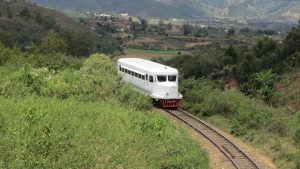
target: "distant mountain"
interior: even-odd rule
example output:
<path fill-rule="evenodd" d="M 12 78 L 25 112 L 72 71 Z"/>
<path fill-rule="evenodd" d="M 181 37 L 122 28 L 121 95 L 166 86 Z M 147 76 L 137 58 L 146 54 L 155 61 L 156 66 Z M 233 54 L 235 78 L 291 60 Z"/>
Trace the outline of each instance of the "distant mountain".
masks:
<path fill-rule="evenodd" d="M 243 19 L 245 20 L 290 21 L 294 22 L 300 19 L 300 0 L 27 0 L 38 4 L 57 9 L 78 9 L 95 10 L 119 12 L 126 12 L 132 15 L 143 17 L 177 18 L 195 18 L 204 17 L 227 18 Z"/>

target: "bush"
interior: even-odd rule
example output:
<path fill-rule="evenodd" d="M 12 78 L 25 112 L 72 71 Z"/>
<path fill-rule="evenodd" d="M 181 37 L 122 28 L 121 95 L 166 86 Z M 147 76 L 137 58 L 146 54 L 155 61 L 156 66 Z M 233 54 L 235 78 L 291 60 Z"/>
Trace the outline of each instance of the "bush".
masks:
<path fill-rule="evenodd" d="M 8 59 L 7 50 L 1 42 L 0 43 L 0 65 L 3 65 Z"/>
<path fill-rule="evenodd" d="M 116 67 L 107 55 L 95 54 L 81 63 L 81 60 L 69 58 L 61 54 L 56 54 L 53 56 L 43 55 L 39 55 L 34 65 L 37 67 L 45 67 L 43 68 L 34 68 L 29 64 L 27 64 L 28 60 L 20 63 L 26 63 L 21 69 L 11 72 L 7 79 L 3 80 L 2 85 L 0 82 L 0 95 L 7 96 L 7 97 L 12 96 L 24 97 L 32 95 L 32 94 L 40 96 L 52 97 L 60 99 L 66 99 L 72 97 L 82 100 L 88 101 L 105 100 L 110 100 L 117 99 L 125 104 L 133 107 L 138 110 L 148 110 L 152 107 L 150 99 L 144 95 L 134 90 L 130 87 L 121 82 L 121 78 L 118 74 Z M 25 56 L 17 54 L 14 54 L 14 58 L 20 57 L 25 60 L 26 60 Z M 77 68 L 82 65 L 80 69 Z"/>
<path fill-rule="evenodd" d="M 42 91 L 46 84 L 45 79 L 49 73 L 47 69 L 35 69 L 30 66 L 32 65 L 26 64 L 21 69 L 16 72 L 12 73 L 9 80 L 5 81 L 0 87 L 0 94 L 4 96 L 22 96 L 20 97 L 28 96 L 33 94 L 42 95 L 44 91 Z"/>
<path fill-rule="evenodd" d="M 182 81 L 181 90 L 185 97 L 185 101 L 182 106 L 200 117 L 207 116 L 220 115 L 229 118 L 235 122 L 233 128 L 237 126 L 242 129 L 243 134 L 244 127 L 248 129 L 261 129 L 263 128 L 280 135 L 286 135 L 287 131 L 287 127 L 285 123 L 285 119 L 282 113 L 279 112 L 280 110 L 273 109 L 254 99 L 248 98 L 238 91 L 236 90 L 221 91 L 221 90 L 216 88 L 210 81 L 203 79 L 198 80 L 192 79 Z"/>
<path fill-rule="evenodd" d="M 133 107 L 138 110 L 149 110 L 152 108 L 151 99 L 145 95 L 136 91 L 131 87 L 127 85 L 123 85 L 123 87 L 119 89 L 118 93 L 117 94 L 119 101 L 125 105 L 129 105 Z"/>
<path fill-rule="evenodd" d="M 77 59 L 70 57 L 68 57 L 64 55 L 59 53 L 54 53 L 56 54 L 48 55 L 39 55 L 36 59 L 35 67 L 45 67 L 56 72 L 60 70 L 63 70 L 69 68 L 79 70 L 82 65 L 82 61 L 81 59 Z"/>
<path fill-rule="evenodd" d="M 294 138 L 295 142 L 299 145 L 300 148 L 300 112 L 298 112 L 296 124 L 298 125 L 294 127 L 297 129 L 295 131 Z"/>
<path fill-rule="evenodd" d="M 5 103 L 10 104 L 10 108 L 4 107 L 7 114 L 3 117 L 4 113 L 0 113 L 0 117 L 4 118 L 6 121 L 3 125 L 6 130 L 1 132 L 0 149 L 1 154 L 0 157 L 1 161 L 0 166 L 2 168 L 76 168 L 83 168 L 90 167 L 94 160 L 91 155 L 87 161 L 85 154 L 87 154 L 83 148 L 78 146 L 74 139 L 75 133 L 69 122 L 65 119 L 61 119 L 63 123 L 58 124 L 52 120 L 53 118 L 49 113 L 49 111 L 41 110 L 35 108 L 23 102 L 20 107 L 11 105 L 13 103 L 5 101 Z M 11 119 L 12 114 L 16 115 Z M 12 111 L 16 109 L 18 111 Z"/>

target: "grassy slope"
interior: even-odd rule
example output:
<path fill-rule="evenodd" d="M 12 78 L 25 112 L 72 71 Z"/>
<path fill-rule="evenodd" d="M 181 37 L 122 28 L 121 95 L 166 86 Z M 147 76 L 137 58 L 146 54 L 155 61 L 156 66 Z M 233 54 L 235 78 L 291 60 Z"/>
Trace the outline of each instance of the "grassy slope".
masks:
<path fill-rule="evenodd" d="M 22 99 L 8 98 L 0 98 L 0 109 L 1 129 L 5 129 L 1 132 L 1 140 L 0 144 L 1 158 L 0 168 L 30 167 L 63 168 L 132 168 L 156 168 L 167 167 L 208 168 L 207 157 L 199 145 L 192 140 L 185 130 L 171 124 L 168 120 L 158 113 L 152 112 L 143 113 L 132 109 L 127 109 L 123 106 L 116 103 L 100 102 L 82 102 L 74 99 L 60 100 L 48 98 L 31 97 Z"/>
<path fill-rule="evenodd" d="M 150 104 L 144 96 L 135 92 L 127 86 L 121 83 L 114 64 L 104 55 L 94 55 L 87 59 L 80 65 L 81 69 L 72 66 L 76 61 L 62 55 L 45 55 L 34 53 L 23 53 L 17 49 L 9 49 L 0 45 L 0 139 L 0 168 L 186 168 L 209 168 L 207 155 L 197 143 L 191 139 L 186 130 L 176 126 L 163 116 L 146 108 Z M 56 70 L 51 69 L 52 65 L 62 64 Z M 66 57 L 68 61 L 61 61 L 61 57 Z"/>

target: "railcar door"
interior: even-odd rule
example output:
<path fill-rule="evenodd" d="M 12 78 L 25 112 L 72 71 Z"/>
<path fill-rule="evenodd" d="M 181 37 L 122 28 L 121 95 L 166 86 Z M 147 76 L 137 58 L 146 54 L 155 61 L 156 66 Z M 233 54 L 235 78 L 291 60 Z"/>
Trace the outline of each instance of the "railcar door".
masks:
<path fill-rule="evenodd" d="M 149 81 L 148 79 L 149 89 L 149 93 L 152 94 L 153 94 L 154 90 L 153 92 L 154 88 L 155 76 L 151 75 L 149 75 Z"/>
<path fill-rule="evenodd" d="M 145 86 L 146 89 L 148 94 L 152 94 L 152 90 L 153 86 L 154 76 L 147 74 L 146 73 L 146 78 L 145 83 L 146 81 Z"/>

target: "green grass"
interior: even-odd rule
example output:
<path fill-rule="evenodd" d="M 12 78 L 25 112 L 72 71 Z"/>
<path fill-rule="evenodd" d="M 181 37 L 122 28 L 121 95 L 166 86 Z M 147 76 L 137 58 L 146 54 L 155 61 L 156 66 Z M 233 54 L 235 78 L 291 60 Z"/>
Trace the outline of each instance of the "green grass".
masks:
<path fill-rule="evenodd" d="M 139 49 L 131 48 L 127 48 L 126 50 L 125 48 L 125 53 L 140 53 L 155 55 L 171 56 L 176 56 L 178 52 L 179 51 L 171 50 L 165 50 L 167 51 L 159 50 L 149 50 Z"/>
<path fill-rule="evenodd" d="M 0 134 L 1 138 L 0 143 L 0 168 L 148 168 L 209 168 L 207 155 L 199 145 L 188 135 L 187 131 L 169 122 L 170 121 L 158 113 L 150 111 L 146 112 L 142 112 L 127 108 L 114 102 L 84 102 L 73 99 L 61 100 L 49 98 L 36 97 L 32 97 L 20 99 L 0 97 Z"/>
<path fill-rule="evenodd" d="M 151 110 L 152 104 L 149 98 L 135 91 L 129 86 L 122 82 L 115 66 L 107 55 L 95 54 L 86 59 L 75 59 L 61 54 L 47 55 L 32 53 L 24 53 L 16 48 L 10 49 L 0 45 L 0 155 L 0 168 L 139 168 L 209 168 L 207 155 L 200 145 L 193 140 L 186 130 L 174 125 L 164 116 Z"/>

